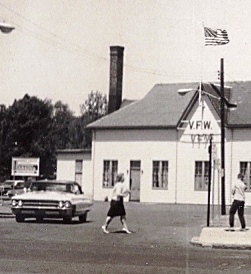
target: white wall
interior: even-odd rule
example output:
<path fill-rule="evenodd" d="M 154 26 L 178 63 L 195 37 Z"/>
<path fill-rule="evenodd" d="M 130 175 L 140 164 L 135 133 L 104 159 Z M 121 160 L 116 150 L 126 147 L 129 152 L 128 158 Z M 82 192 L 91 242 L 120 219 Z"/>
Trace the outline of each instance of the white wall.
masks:
<path fill-rule="evenodd" d="M 239 170 L 240 162 L 242 161 L 247 162 L 251 162 L 251 129 L 234 129 L 233 132 L 233 138 L 232 149 L 233 153 L 232 162 L 232 181 L 236 180 Z M 251 192 L 246 192 L 246 205 L 251 205 Z M 229 195 L 229 200 L 231 196 L 232 195 Z"/>
<path fill-rule="evenodd" d="M 96 135 L 93 145 L 94 177 L 94 198 L 97 200 L 103 200 L 105 196 L 110 195 L 111 190 L 102 188 L 103 160 L 118 160 L 118 172 L 123 172 L 125 175 L 125 184 L 129 185 L 130 161 L 135 160 L 141 161 L 141 183 L 140 202 L 154 202 L 154 201 L 170 203 L 174 203 L 174 194 L 176 175 L 175 164 L 176 158 L 176 130 L 111 130 L 107 131 L 103 130 L 99 130 Z M 152 160 L 167 160 L 169 163 L 169 183 L 168 190 L 152 190 Z"/>
<path fill-rule="evenodd" d="M 183 129 L 161 129 L 157 130 L 153 129 L 141 130 L 99 130 L 93 132 L 92 156 L 89 154 L 80 154 L 76 153 L 68 154 L 63 153 L 58 155 L 57 166 L 57 178 L 75 180 L 75 159 L 83 159 L 83 183 L 82 187 L 87 195 L 93 195 L 95 200 L 103 200 L 111 194 L 111 189 L 102 188 L 103 170 L 103 164 L 104 160 L 118 160 L 118 172 L 124 173 L 125 177 L 125 183 L 129 187 L 130 165 L 130 161 L 141 161 L 141 169 L 140 202 L 147 202 L 179 203 L 198 204 L 208 204 L 208 192 L 195 190 L 194 181 L 195 165 L 195 161 L 209 161 L 209 155 L 208 151 L 209 141 L 209 136 L 213 134 L 213 144 L 217 151 L 213 155 L 216 162 L 220 163 L 221 146 L 219 118 L 214 109 L 206 97 L 203 108 L 197 104 L 190 112 L 184 123 L 179 126 Z M 226 129 L 225 156 L 225 182 L 226 204 L 231 204 L 231 187 L 238 174 L 240 161 L 251 161 L 251 129 Z M 168 161 L 169 165 L 169 181 L 167 190 L 162 190 L 152 189 L 152 163 L 154 160 L 163 161 Z M 221 204 L 221 168 L 219 167 L 212 171 L 211 201 L 215 204 Z M 247 193 L 247 205 L 251 205 L 251 193 Z M 201 123 L 201 116 L 203 119 Z"/>
<path fill-rule="evenodd" d="M 75 179 L 75 161 L 78 160 L 83 160 L 82 180 L 82 184 L 81 186 L 86 196 L 92 197 L 93 193 L 93 188 L 92 167 L 91 154 L 83 153 L 59 153 L 57 157 L 57 179 L 60 180 L 70 180 L 74 181 Z"/>

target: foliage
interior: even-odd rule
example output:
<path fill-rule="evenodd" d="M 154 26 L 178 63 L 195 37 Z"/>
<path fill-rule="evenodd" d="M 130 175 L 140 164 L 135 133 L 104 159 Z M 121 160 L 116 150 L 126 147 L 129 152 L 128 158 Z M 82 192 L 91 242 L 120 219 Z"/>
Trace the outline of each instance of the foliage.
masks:
<path fill-rule="evenodd" d="M 85 128 L 87 124 L 98 119 L 107 113 L 107 98 L 99 92 L 91 92 L 83 105 L 81 105 L 81 117 L 75 117 L 67 105 L 59 101 L 53 105 L 50 100 L 41 100 L 34 96 L 30 97 L 27 93 L 21 100 L 15 100 L 13 104 L 7 108 L 3 105 L 0 105 L 0 179 L 9 178 L 11 173 L 11 161 L 12 157 L 40 157 L 40 173 L 45 177 L 52 176 L 56 168 L 56 151 L 63 149 L 73 149 L 91 147 L 91 132 Z"/>
<path fill-rule="evenodd" d="M 55 145 L 55 149 L 63 149 L 72 148 L 70 134 L 71 136 L 71 125 L 73 122 L 74 118 L 72 113 L 69 109 L 68 105 L 67 104 L 63 104 L 61 101 L 57 101 L 54 106 L 52 129 L 53 135 L 51 136 L 52 140 Z"/>
<path fill-rule="evenodd" d="M 99 92 L 98 91 L 94 92 L 93 91 L 88 95 L 88 99 L 85 102 L 85 104 L 81 105 L 81 111 L 82 115 L 86 116 L 90 118 L 90 121 L 94 121 L 107 114 L 107 98 L 105 94 L 104 96 Z"/>
<path fill-rule="evenodd" d="M 7 170 L 10 175 L 10 165 L 12 157 L 40 157 L 41 163 L 41 171 L 46 173 L 46 169 L 50 164 L 50 156 L 53 152 L 54 147 L 51 138 L 52 112 L 53 108 L 49 101 L 42 101 L 36 98 L 25 95 L 24 98 L 18 101 L 14 101 L 13 105 L 6 110 L 2 135 L 2 151 L 1 149 L 2 170 L 5 174 Z"/>
<path fill-rule="evenodd" d="M 81 105 L 82 121 L 82 125 L 84 125 L 84 127 L 90 123 L 97 120 L 107 114 L 108 108 L 108 103 L 107 96 L 103 95 L 99 92 L 98 91 L 94 92 L 93 91 L 88 95 L 88 98 L 85 102 L 85 104 Z M 85 138 L 84 143 L 85 143 L 85 147 L 91 147 L 91 143 L 92 139 L 91 132 L 90 130 L 85 128 L 82 136 L 86 137 Z"/>

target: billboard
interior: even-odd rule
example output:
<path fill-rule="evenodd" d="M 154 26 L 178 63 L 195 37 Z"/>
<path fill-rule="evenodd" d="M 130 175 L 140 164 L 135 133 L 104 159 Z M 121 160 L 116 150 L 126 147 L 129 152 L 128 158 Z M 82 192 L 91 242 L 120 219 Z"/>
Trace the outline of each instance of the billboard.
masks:
<path fill-rule="evenodd" d="M 39 176 L 39 158 L 12 158 L 12 168 L 11 175 L 14 176 Z"/>

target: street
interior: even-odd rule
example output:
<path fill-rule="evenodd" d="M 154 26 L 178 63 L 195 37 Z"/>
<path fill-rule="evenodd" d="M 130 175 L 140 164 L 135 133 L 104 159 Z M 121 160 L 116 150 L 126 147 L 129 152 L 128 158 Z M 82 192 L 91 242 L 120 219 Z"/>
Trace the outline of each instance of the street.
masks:
<path fill-rule="evenodd" d="M 102 234 L 101 227 L 105 218 L 109 203 L 105 202 L 95 202 L 93 211 L 89 214 L 87 223 L 82 224 L 76 219 L 69 225 L 63 224 L 61 220 L 46 220 L 42 223 L 37 223 L 32 218 L 24 223 L 16 223 L 14 218 L 0 218 L 0 228 L 1 238 L 0 257 L 1 273 L 250 273 L 251 266 L 250 251 L 240 250 L 212 249 L 193 246 L 189 243 L 192 237 L 200 234 L 201 229 L 206 223 L 206 206 L 185 205 L 125 203 L 128 217 L 128 225 L 133 233 L 129 235 L 122 232 L 119 218 L 114 219 L 109 228 L 110 234 Z"/>

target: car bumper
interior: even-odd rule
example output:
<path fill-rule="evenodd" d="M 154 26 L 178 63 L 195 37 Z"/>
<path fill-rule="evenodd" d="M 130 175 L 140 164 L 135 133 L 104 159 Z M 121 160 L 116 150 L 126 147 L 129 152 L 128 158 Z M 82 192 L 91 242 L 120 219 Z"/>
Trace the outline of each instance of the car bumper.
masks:
<path fill-rule="evenodd" d="M 25 208 L 11 208 L 13 214 L 18 215 L 22 215 L 25 217 L 37 217 L 37 216 L 45 218 L 61 218 L 68 217 L 72 216 L 72 210 L 71 208 L 65 209 L 59 209 L 61 210 L 55 209 L 37 209 L 31 208 L 33 209 Z"/>

